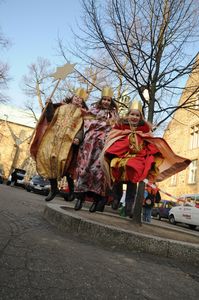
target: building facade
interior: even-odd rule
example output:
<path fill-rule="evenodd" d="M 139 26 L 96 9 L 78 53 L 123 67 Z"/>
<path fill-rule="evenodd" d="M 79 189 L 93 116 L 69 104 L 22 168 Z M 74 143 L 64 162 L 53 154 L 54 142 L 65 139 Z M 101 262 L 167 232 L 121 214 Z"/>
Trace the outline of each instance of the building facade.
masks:
<path fill-rule="evenodd" d="M 192 73 L 189 78 L 187 82 L 186 86 L 179 101 L 179 106 L 187 100 L 187 109 L 181 109 L 177 110 L 169 124 L 164 134 L 165 139 L 176 154 L 187 158 L 191 160 L 191 163 L 187 169 L 182 171 L 168 179 L 160 183 L 159 187 L 171 194 L 178 197 L 184 194 L 194 194 L 199 193 L 199 92 L 195 92 L 199 86 L 199 71 Z M 189 108 L 194 105 L 194 109 Z"/>
<path fill-rule="evenodd" d="M 30 144 L 31 139 L 33 135 L 35 124 L 36 122 L 29 116 L 28 116 L 26 111 L 18 108 L 0 104 L 0 168 L 4 174 L 5 178 L 8 178 L 14 168 L 18 168 L 25 169 L 28 176 L 32 175 L 35 171 L 35 162 L 31 159 L 29 150 Z"/>

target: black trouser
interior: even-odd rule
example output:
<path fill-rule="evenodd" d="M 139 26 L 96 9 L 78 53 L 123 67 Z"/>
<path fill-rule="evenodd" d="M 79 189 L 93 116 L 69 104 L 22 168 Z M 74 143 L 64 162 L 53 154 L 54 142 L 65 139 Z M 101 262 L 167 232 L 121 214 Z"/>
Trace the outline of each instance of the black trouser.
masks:
<path fill-rule="evenodd" d="M 74 181 L 70 174 L 68 173 L 67 172 L 66 176 L 68 184 L 69 192 L 72 193 L 74 192 Z"/>
<path fill-rule="evenodd" d="M 137 189 L 137 184 L 135 183 L 130 182 L 132 181 L 128 181 L 126 182 L 115 182 L 112 189 L 113 199 L 113 201 L 117 201 L 119 203 L 122 197 L 123 193 L 123 184 L 127 184 L 127 187 L 125 201 L 126 205 L 127 203 L 131 203 L 133 204 L 135 197 Z"/>

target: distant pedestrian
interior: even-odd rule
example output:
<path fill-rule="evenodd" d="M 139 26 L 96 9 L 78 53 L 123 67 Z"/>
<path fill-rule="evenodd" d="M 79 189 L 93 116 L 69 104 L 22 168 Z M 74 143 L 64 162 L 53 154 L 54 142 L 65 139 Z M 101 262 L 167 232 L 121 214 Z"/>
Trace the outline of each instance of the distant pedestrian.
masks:
<path fill-rule="evenodd" d="M 143 221 L 146 222 L 151 223 L 151 219 L 152 209 L 155 203 L 159 203 L 161 199 L 160 193 L 159 193 L 158 189 L 154 189 L 147 185 L 145 188 L 144 196 L 143 207 Z"/>

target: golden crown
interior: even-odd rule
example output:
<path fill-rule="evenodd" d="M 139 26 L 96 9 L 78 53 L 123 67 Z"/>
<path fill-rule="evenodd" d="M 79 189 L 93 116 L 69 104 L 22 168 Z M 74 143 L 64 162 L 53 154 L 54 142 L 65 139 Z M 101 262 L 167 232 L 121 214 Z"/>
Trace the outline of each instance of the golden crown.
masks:
<path fill-rule="evenodd" d="M 106 88 L 105 86 L 102 90 L 102 94 L 101 97 L 111 97 L 112 99 L 113 95 L 113 91 L 111 87 L 106 86 Z"/>
<path fill-rule="evenodd" d="M 142 115 L 142 105 L 141 101 L 140 101 L 136 99 L 134 100 L 133 100 L 130 106 L 130 110 L 136 109 L 134 110 L 139 110 Z"/>
<path fill-rule="evenodd" d="M 76 88 L 75 95 L 81 98 L 85 101 L 87 100 L 88 96 L 88 94 L 86 90 L 82 88 L 78 88 L 77 90 Z"/>

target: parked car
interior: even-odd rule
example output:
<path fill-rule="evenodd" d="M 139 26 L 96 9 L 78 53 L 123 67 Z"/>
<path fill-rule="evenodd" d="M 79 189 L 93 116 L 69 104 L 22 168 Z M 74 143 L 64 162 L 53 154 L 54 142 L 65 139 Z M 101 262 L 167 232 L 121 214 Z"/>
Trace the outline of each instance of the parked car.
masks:
<path fill-rule="evenodd" d="M 7 185 L 18 186 L 20 186 L 24 188 L 25 186 L 25 182 L 24 178 L 26 173 L 26 170 L 21 169 L 17 168 L 15 168 L 9 177 L 7 181 Z"/>
<path fill-rule="evenodd" d="M 170 210 L 169 215 L 169 221 L 171 224 L 182 223 L 187 224 L 191 229 L 195 229 L 198 225 L 199 227 L 199 207 L 198 202 L 194 203 L 186 202 L 182 204 L 182 205 L 174 207 Z"/>
<path fill-rule="evenodd" d="M 161 218 L 167 218 L 168 220 L 169 216 L 169 212 L 172 207 L 176 206 L 176 202 L 169 200 L 162 200 L 158 203 L 155 203 L 154 207 L 152 209 L 152 216 L 157 218 L 157 219 L 161 220 Z"/>
<path fill-rule="evenodd" d="M 181 195 L 179 198 L 179 202 L 182 203 L 186 203 L 184 202 L 191 203 L 195 204 L 196 201 L 199 201 L 199 194 L 183 194 L 185 195 Z"/>
<path fill-rule="evenodd" d="M 34 175 L 26 185 L 26 190 L 29 192 L 40 193 L 38 194 L 48 195 L 48 194 L 50 191 L 50 182 L 42 177 L 38 175 Z"/>

